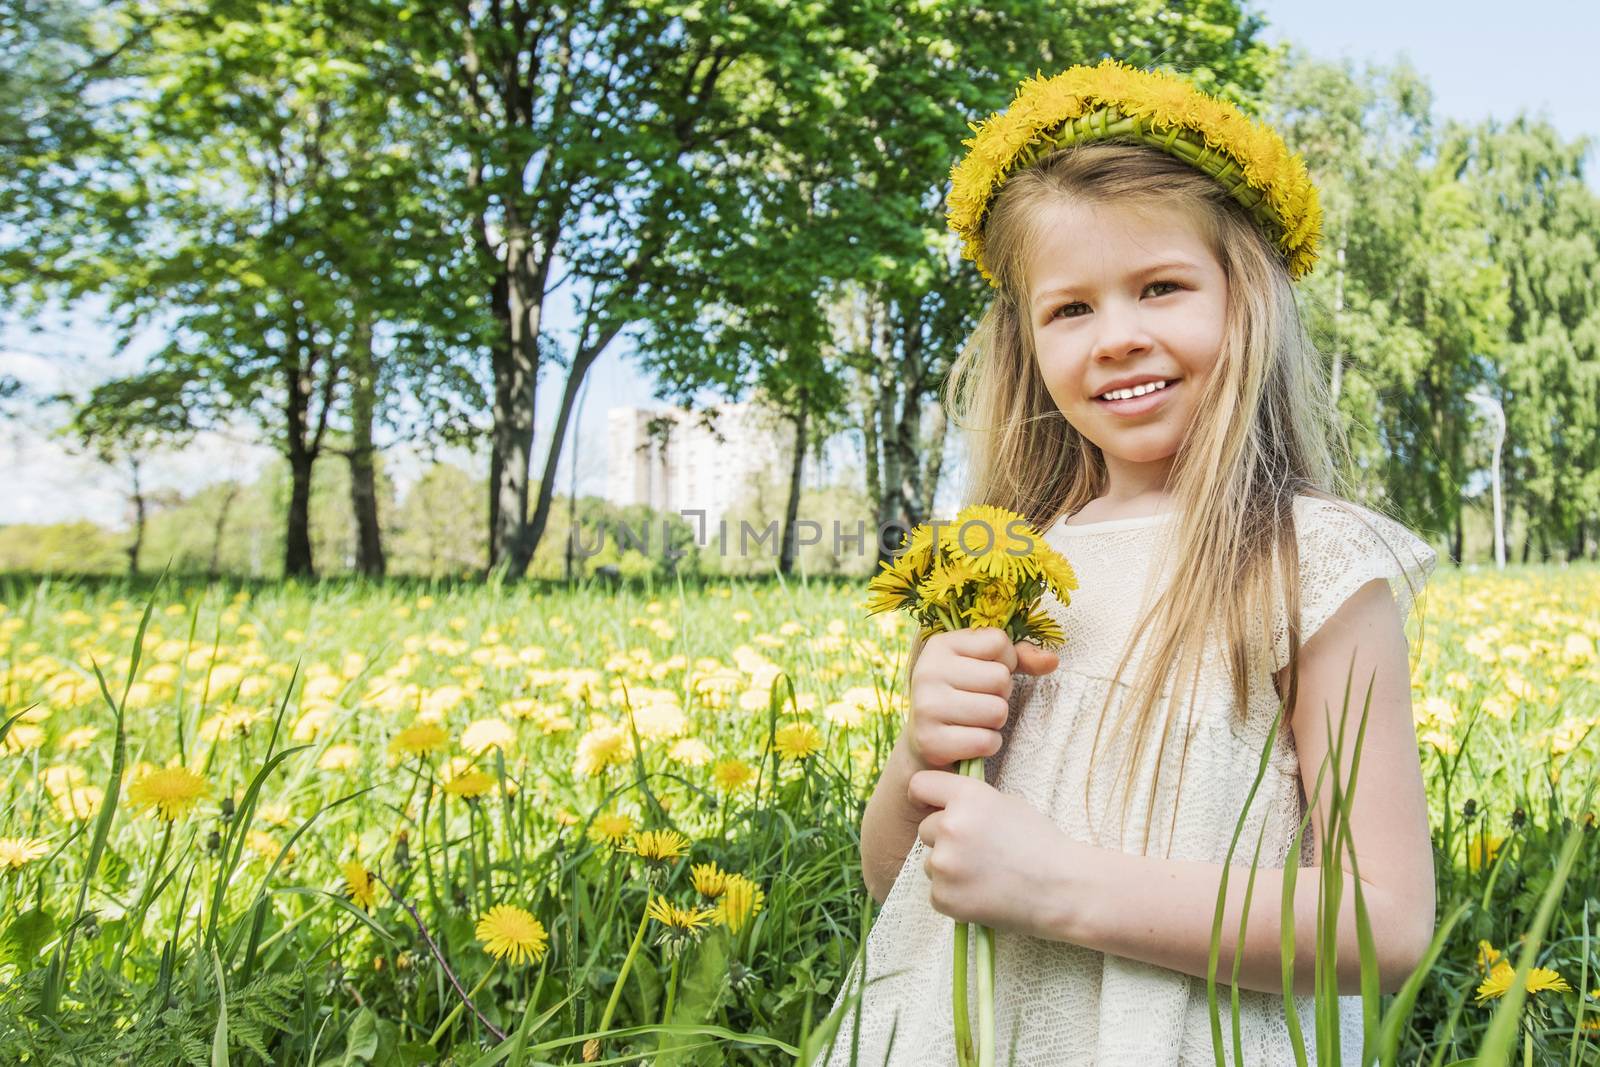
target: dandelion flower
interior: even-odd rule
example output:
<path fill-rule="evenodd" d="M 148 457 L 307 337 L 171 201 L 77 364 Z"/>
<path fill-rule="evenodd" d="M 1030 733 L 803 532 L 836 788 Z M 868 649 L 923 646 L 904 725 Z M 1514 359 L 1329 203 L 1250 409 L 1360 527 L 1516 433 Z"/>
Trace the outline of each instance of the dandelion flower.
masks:
<path fill-rule="evenodd" d="M 449 739 L 447 731 L 437 723 L 421 722 L 401 730 L 389 743 L 388 749 L 391 754 L 406 756 L 411 755 L 419 756 L 427 754 L 445 746 Z"/>
<path fill-rule="evenodd" d="M 1491 945 L 1490 941 L 1479 939 L 1477 950 L 1477 965 L 1479 969 L 1487 972 L 1502 958 L 1502 954 Z"/>
<path fill-rule="evenodd" d="M 1477 988 L 1477 1002 L 1482 1003 L 1502 996 L 1509 991 L 1517 970 L 1507 961 L 1502 959 L 1495 964 L 1489 975 Z M 1536 967 L 1529 972 L 1526 990 L 1531 994 L 1547 990 L 1559 992 L 1571 991 L 1571 987 L 1558 973 L 1551 969 Z"/>
<path fill-rule="evenodd" d="M 337 744 L 329 747 L 318 760 L 317 765 L 319 769 L 330 771 L 348 771 L 358 765 L 362 755 L 360 749 L 350 744 Z"/>
<path fill-rule="evenodd" d="M 727 792 L 733 792 L 754 780 L 757 771 L 748 763 L 739 759 L 725 759 L 717 763 L 712 770 L 712 780 L 718 787 Z"/>
<path fill-rule="evenodd" d="M 589 837 L 598 843 L 609 843 L 614 845 L 623 841 L 633 832 L 634 822 L 631 817 L 623 813 L 603 813 L 595 817 L 589 828 Z"/>
<path fill-rule="evenodd" d="M 676 762 L 689 766 L 700 766 L 709 761 L 712 754 L 710 749 L 700 738 L 688 737 L 676 741 L 669 750 L 669 758 Z"/>
<path fill-rule="evenodd" d="M 647 909 L 648 915 L 670 929 L 682 932 L 699 932 L 711 921 L 712 909 L 704 908 L 681 908 L 658 896 L 651 900 Z"/>
<path fill-rule="evenodd" d="M 578 741 L 575 770 L 579 776 L 588 777 L 610 766 L 623 763 L 631 758 L 631 745 L 627 732 L 614 725 L 593 728 Z"/>
<path fill-rule="evenodd" d="M 692 865 L 691 870 L 691 881 L 697 893 L 708 899 L 714 899 L 723 892 L 728 876 L 727 872 L 721 870 L 715 862 Z"/>
<path fill-rule="evenodd" d="M 341 864 L 341 872 L 346 887 L 345 894 L 351 901 L 364 910 L 370 910 L 376 899 L 376 880 L 359 860 L 352 859 Z"/>
<path fill-rule="evenodd" d="M 661 862 L 678 858 L 688 852 L 690 843 L 687 837 L 677 831 L 667 830 L 660 831 L 648 830 L 634 834 L 631 841 L 619 850 L 638 855 L 642 858 L 650 861 Z"/>
<path fill-rule="evenodd" d="M 774 733 L 773 746 L 785 760 L 798 760 L 806 758 L 820 750 L 823 744 L 822 736 L 812 724 L 804 722 L 796 722 L 781 727 Z"/>
<path fill-rule="evenodd" d="M 483 796 L 491 792 L 497 781 L 495 777 L 481 770 L 471 769 L 451 776 L 442 786 L 443 791 L 449 795 L 471 799 Z"/>
<path fill-rule="evenodd" d="M 725 880 L 723 891 L 714 910 L 714 920 L 736 934 L 762 909 L 766 895 L 755 882 L 742 874 L 728 874 Z"/>
<path fill-rule="evenodd" d="M 44 731 L 40 727 L 24 722 L 17 722 L 6 734 L 3 741 L 4 748 L 12 754 L 20 754 L 38 748 L 43 744 L 45 737 Z"/>
<path fill-rule="evenodd" d="M 17 870 L 46 854 L 49 849 L 45 841 L 20 836 L 19 838 L 0 838 L 0 870 Z"/>
<path fill-rule="evenodd" d="M 91 726 L 82 726 L 70 730 L 59 738 L 57 742 L 57 750 L 64 753 L 77 752 L 90 746 L 100 732 L 98 728 Z"/>
<path fill-rule="evenodd" d="M 497 718 L 486 718 L 471 723 L 462 734 L 461 745 L 464 750 L 475 756 L 481 755 L 492 747 L 507 752 L 514 748 L 516 739 L 514 730 L 509 723 Z"/>
<path fill-rule="evenodd" d="M 99 811 L 104 799 L 104 790 L 97 786 L 87 785 L 67 788 L 54 797 L 57 809 L 65 819 L 86 820 L 92 817 Z"/>
<path fill-rule="evenodd" d="M 1468 866 L 1470 870 L 1478 870 L 1492 863 L 1496 857 L 1500 848 L 1504 842 L 1504 838 L 1500 836 L 1489 835 L 1482 838 L 1475 839 L 1470 842 L 1468 854 Z"/>
<path fill-rule="evenodd" d="M 174 821 L 190 810 L 209 789 L 209 785 L 204 778 L 182 767 L 169 767 L 148 772 L 129 786 L 128 795 L 130 802 L 136 805 L 154 807 L 160 819 L 169 822 Z"/>
<path fill-rule="evenodd" d="M 545 929 L 536 917 L 521 908 L 506 903 L 491 908 L 476 924 L 475 934 L 487 953 L 497 960 L 508 960 L 513 964 L 540 960 L 546 952 L 548 938 Z"/>

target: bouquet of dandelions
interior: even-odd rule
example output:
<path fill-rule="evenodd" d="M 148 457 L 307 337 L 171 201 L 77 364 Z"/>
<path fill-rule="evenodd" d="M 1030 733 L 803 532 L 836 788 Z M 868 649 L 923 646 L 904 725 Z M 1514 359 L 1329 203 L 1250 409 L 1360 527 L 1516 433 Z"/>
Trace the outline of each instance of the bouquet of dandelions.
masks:
<path fill-rule="evenodd" d="M 908 611 L 922 626 L 920 637 L 965 628 L 997 627 L 1013 641 L 1030 640 L 1049 650 L 1060 646 L 1064 638 L 1059 626 L 1038 604 L 1047 589 L 1065 604 L 1077 583 L 1070 564 L 1023 518 L 1010 510 L 988 505 L 972 505 L 959 512 L 953 521 L 918 525 L 902 542 L 903 551 L 869 582 L 868 615 L 899 608 Z M 956 924 L 952 992 L 958 1067 L 991 1067 L 995 1062 L 994 994 L 994 930 L 978 925 L 978 1044 L 974 1050 L 967 1004 L 967 969 L 968 923 Z M 961 760 L 956 772 L 983 780 L 983 759 Z"/>

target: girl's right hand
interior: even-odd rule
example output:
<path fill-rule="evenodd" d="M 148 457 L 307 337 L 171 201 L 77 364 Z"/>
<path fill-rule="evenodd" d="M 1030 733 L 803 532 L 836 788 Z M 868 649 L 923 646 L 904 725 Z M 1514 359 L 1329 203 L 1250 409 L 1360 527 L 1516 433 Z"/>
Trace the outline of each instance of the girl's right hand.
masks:
<path fill-rule="evenodd" d="M 911 675 L 908 741 L 913 758 L 923 769 L 948 770 L 961 760 L 991 756 L 1001 750 L 1001 729 L 1007 720 L 1014 673 L 1041 675 L 1057 669 L 1059 656 L 1028 641 L 1012 642 L 1003 631 L 993 626 L 933 634 L 926 640 Z"/>

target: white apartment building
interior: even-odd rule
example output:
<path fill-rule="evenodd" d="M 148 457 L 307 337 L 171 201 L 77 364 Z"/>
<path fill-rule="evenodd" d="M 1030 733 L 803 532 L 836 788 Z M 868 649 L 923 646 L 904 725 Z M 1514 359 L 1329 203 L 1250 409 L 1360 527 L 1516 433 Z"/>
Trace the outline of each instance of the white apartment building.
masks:
<path fill-rule="evenodd" d="M 746 401 L 693 412 L 677 407 L 648 408 L 614 407 L 608 411 L 607 499 L 618 507 L 643 503 L 662 512 L 704 511 L 708 528 L 718 522 L 758 478 L 786 479 L 792 454 L 793 427 L 770 409 Z M 814 477 L 813 461 L 808 455 L 804 474 Z"/>

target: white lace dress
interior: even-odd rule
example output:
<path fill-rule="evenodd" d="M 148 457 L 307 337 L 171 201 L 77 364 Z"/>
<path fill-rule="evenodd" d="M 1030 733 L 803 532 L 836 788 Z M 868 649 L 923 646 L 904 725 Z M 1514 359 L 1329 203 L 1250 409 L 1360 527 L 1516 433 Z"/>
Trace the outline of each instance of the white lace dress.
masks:
<path fill-rule="evenodd" d="M 1215 659 L 1202 672 L 1199 699 L 1167 740 L 1166 770 L 1160 775 L 1148 850 L 1143 845 L 1147 789 L 1155 769 L 1154 744 L 1146 744 L 1125 828 L 1118 828 L 1120 800 L 1097 773 L 1088 797 L 1097 819 L 1090 819 L 1082 801 L 1097 715 L 1125 641 L 1151 591 L 1145 585 L 1152 557 L 1165 549 L 1173 513 L 1070 526 L 1061 521 L 1045 534 L 1069 560 L 1080 583 L 1067 606 L 1047 594 L 1046 605 L 1067 635 L 1059 669 L 1041 678 L 1017 675 L 1002 751 L 986 762 L 986 777 L 1002 791 L 1024 797 L 1073 839 L 1139 853 L 1222 864 L 1279 704 L 1265 665 L 1252 681 L 1249 717 L 1239 725 L 1225 670 Z M 1000 932 L 996 935 L 996 1051 L 1000 1063 L 1019 1067 L 1212 1067 L 1215 1063 L 1204 979 L 1071 944 Z M 923 844 L 919 838 L 910 851 L 867 938 L 867 985 L 857 1035 L 852 1011 L 843 1015 L 832 1049 L 815 1060 L 830 1067 L 852 1063 L 852 1044 L 858 1041 L 857 1064 L 919 1065 L 955 1064 L 951 1005 L 953 922 L 930 906 Z M 1365 508 L 1302 497 L 1295 502 L 1301 568 L 1302 646 L 1357 588 L 1378 577 L 1389 579 L 1404 620 L 1436 563 L 1435 552 L 1408 530 Z M 1232 862 L 1247 867 L 1261 832 L 1261 868 L 1285 867 L 1294 833 L 1305 811 L 1293 734 L 1281 728 Z M 1282 995 L 1240 990 L 1243 1061 L 1251 1066 L 1294 1064 Z M 1361 1001 L 1359 996 L 1340 997 L 1340 1059 L 1351 1065 L 1361 1062 Z M 1315 1004 L 1311 996 L 1295 998 L 1309 1061 L 1316 1062 Z M 1275 607 L 1272 672 L 1288 663 L 1282 599 Z M 1225 1060 L 1233 1064 L 1228 986 L 1218 976 Z M 1097 765 L 1116 769 L 1123 740 L 1103 735 Z M 1309 828 L 1300 855 L 1300 866 L 1311 866 L 1314 852 Z M 861 982 L 853 967 L 833 1009 Z M 1119 802 L 1098 834 L 1094 824 L 1113 799 Z M 971 1003 L 976 1004 L 975 976 L 969 979 Z"/>

